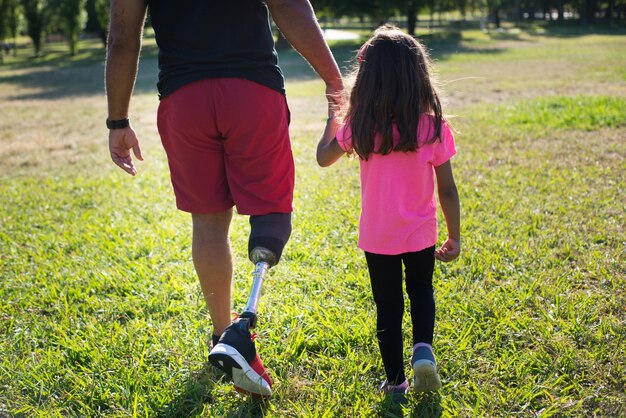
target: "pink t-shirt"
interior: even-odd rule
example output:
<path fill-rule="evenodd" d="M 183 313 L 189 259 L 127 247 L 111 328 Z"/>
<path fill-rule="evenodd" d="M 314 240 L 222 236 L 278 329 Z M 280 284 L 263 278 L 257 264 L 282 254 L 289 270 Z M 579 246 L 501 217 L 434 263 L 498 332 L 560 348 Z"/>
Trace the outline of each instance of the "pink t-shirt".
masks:
<path fill-rule="evenodd" d="M 391 255 L 421 250 L 437 244 L 437 203 L 435 193 L 435 177 L 434 168 L 448 161 L 457 152 L 453 135 L 448 125 L 444 121 L 441 128 L 441 142 L 421 145 L 416 152 L 392 152 L 386 155 L 371 154 L 367 161 L 360 160 L 361 191 L 362 205 L 360 220 L 358 247 L 367 252 Z M 432 135 L 434 118 L 425 114 L 420 117 L 418 139 L 421 144 Z M 336 136 L 340 147 L 345 151 L 351 150 L 351 130 L 349 124 L 344 124 L 339 129 Z M 394 125 L 394 137 L 399 137 L 398 132 Z M 380 143 L 380 137 L 376 137 L 376 144 Z"/>

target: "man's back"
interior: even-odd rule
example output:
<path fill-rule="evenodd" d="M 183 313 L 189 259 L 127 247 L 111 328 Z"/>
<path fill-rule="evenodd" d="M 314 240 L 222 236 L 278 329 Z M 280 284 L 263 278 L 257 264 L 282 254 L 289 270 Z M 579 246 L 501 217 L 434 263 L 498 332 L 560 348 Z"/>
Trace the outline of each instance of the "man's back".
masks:
<path fill-rule="evenodd" d="M 266 86 L 280 92 L 284 92 L 283 76 L 277 64 L 277 58 L 266 5 L 261 0 L 230 0 L 225 2 L 219 1 L 191 0 L 183 2 L 175 2 L 168 0 L 148 0 L 150 17 L 159 49 L 159 66 L 160 70 L 158 87 L 161 97 L 166 96 L 183 85 L 206 78 L 244 78 Z"/>

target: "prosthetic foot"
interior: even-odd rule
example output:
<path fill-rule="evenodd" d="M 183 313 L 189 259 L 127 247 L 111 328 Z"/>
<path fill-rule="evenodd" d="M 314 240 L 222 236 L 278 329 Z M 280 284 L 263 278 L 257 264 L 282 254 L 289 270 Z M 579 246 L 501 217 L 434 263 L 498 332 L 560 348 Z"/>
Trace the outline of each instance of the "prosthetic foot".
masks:
<path fill-rule="evenodd" d="M 250 260 L 254 263 L 253 282 L 248 301 L 244 311 L 232 324 L 225 329 L 218 342 L 209 354 L 209 362 L 232 378 L 235 388 L 239 391 L 249 393 L 256 396 L 270 396 L 272 382 L 260 359 L 255 347 L 254 336 L 250 334 L 250 329 L 256 326 L 257 320 L 257 309 L 263 282 L 268 271 L 271 267 L 277 264 L 291 233 L 291 213 L 272 213 L 264 215 L 250 216 L 251 232 L 248 244 Z"/>
<path fill-rule="evenodd" d="M 258 355 L 254 342 L 255 335 L 250 335 L 250 328 L 256 327 L 257 317 L 256 313 L 264 279 L 270 267 L 276 264 L 277 258 L 273 252 L 263 247 L 255 247 L 250 253 L 250 259 L 255 265 L 253 276 L 253 283 L 245 310 L 223 333 L 219 341 L 211 351 L 209 355 L 210 363 L 231 377 L 236 390 L 256 396 L 270 396 L 272 382 Z"/>

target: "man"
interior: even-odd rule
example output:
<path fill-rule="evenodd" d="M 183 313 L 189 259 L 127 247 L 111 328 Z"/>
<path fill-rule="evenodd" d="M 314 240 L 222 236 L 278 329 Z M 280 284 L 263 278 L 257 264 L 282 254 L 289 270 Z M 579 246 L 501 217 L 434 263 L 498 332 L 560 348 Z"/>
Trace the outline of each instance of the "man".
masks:
<path fill-rule="evenodd" d="M 228 235 L 234 205 L 240 214 L 250 215 L 249 257 L 256 264 L 262 263 L 270 267 L 277 263 L 290 234 L 294 176 L 294 165 L 288 132 L 289 112 L 284 94 L 284 81 L 277 60 L 268 12 L 285 37 L 325 81 L 330 113 L 333 98 L 342 89 L 341 74 L 324 38 L 308 0 L 230 0 L 226 2 L 201 0 L 178 2 L 166 0 L 112 0 L 105 78 L 108 107 L 109 146 L 112 160 L 129 174 L 136 175 L 136 169 L 130 154 L 131 148 L 137 159 L 142 160 L 138 139 L 129 122 L 129 108 L 136 75 L 145 17 L 148 8 L 159 51 L 159 80 L 157 85 L 160 97 L 157 122 L 163 145 L 167 154 L 171 178 L 178 209 L 191 213 L 193 227 L 192 256 L 214 329 L 209 360 L 232 378 L 237 389 L 256 395 L 271 395 L 271 381 L 257 353 L 248 329 L 253 318 L 242 318 L 231 325 L 231 281 L 233 266 Z"/>

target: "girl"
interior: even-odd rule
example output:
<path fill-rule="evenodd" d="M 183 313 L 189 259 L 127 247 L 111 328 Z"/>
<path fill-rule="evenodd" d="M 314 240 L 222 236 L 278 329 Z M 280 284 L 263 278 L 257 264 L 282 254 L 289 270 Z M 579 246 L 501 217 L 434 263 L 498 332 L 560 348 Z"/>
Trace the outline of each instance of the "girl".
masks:
<path fill-rule="evenodd" d="M 441 387 L 432 348 L 435 312 L 432 278 L 435 259 L 446 262 L 456 259 L 460 252 L 460 206 L 450 161 L 456 150 L 453 135 L 443 116 L 440 101 L 429 73 L 430 61 L 425 47 L 416 40 L 393 27 L 382 27 L 360 48 L 355 80 L 343 124 L 339 124 L 334 117 L 330 117 L 317 149 L 317 162 L 323 167 L 331 165 L 345 153 L 358 155 L 360 166 L 362 207 L 360 221 L 358 246 L 365 252 L 377 314 L 377 337 L 386 375 L 381 389 L 386 393 L 405 393 L 409 386 L 404 374 L 402 330 L 404 303 L 402 284 L 402 265 L 406 276 L 406 289 L 410 301 L 413 347 L 411 360 L 415 391 L 434 391 Z M 439 199 L 446 221 L 448 238 L 440 248 L 436 250 L 437 233 L 435 177 Z"/>

